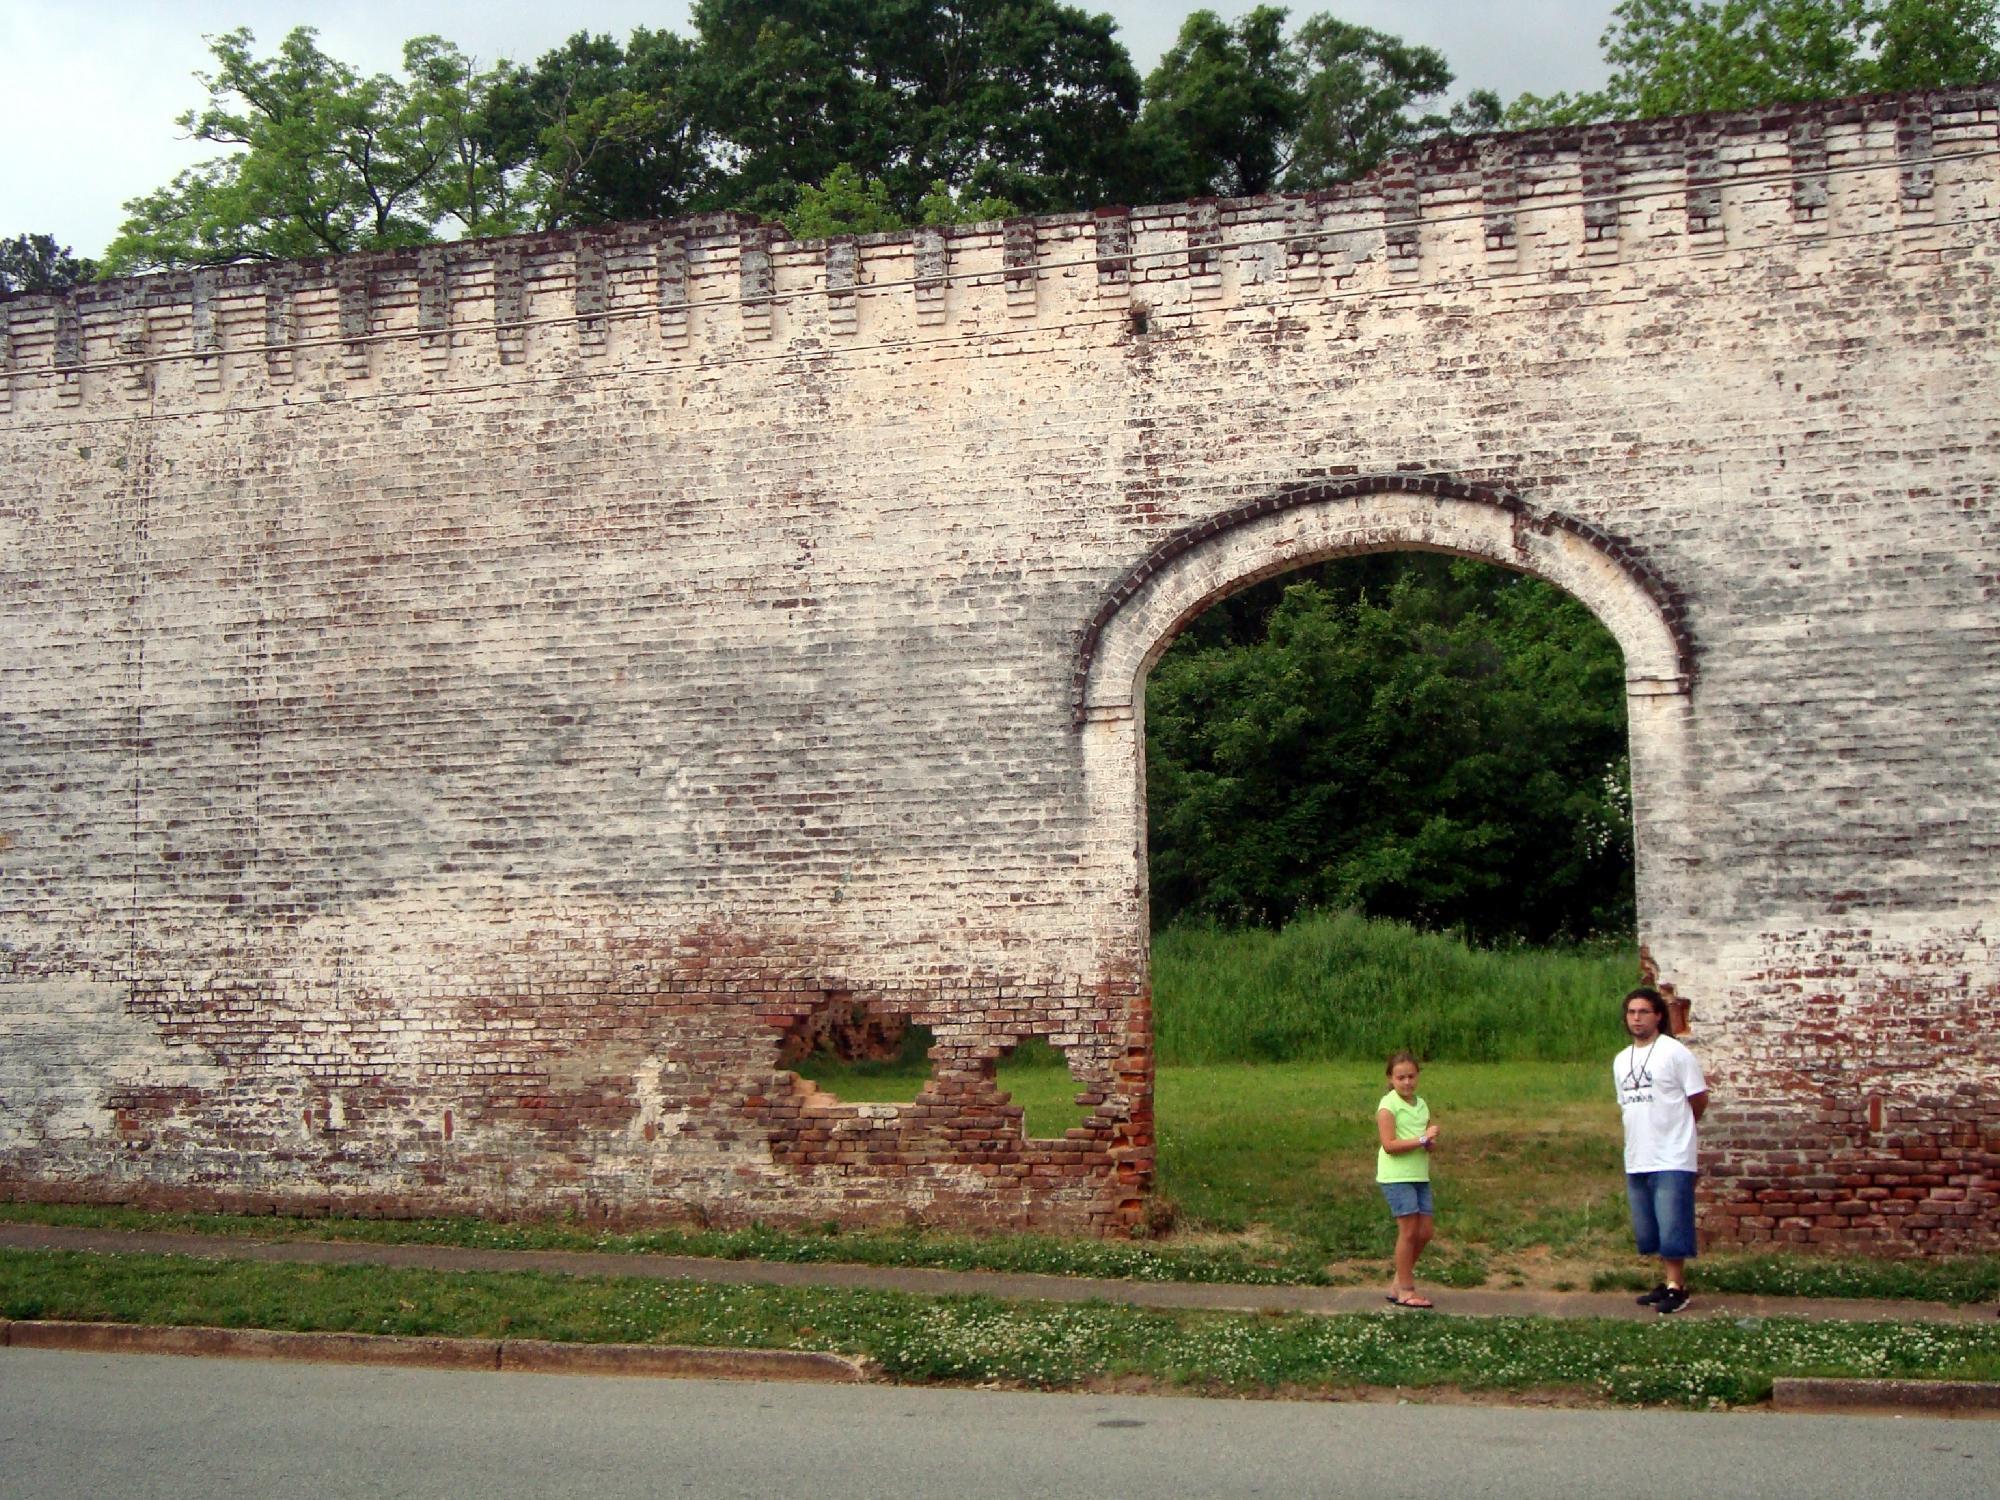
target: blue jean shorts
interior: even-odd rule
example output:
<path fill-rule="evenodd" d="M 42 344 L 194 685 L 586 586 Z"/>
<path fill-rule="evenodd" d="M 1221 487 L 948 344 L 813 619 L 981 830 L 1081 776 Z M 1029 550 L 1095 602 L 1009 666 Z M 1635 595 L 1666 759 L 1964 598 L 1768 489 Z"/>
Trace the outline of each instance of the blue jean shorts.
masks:
<path fill-rule="evenodd" d="M 1414 1215 L 1431 1215 L 1433 1211 L 1432 1187 L 1429 1181 L 1383 1182 L 1378 1184 L 1390 1208 L 1393 1217 L 1398 1218 Z"/>
<path fill-rule="evenodd" d="M 1677 1260 L 1696 1256 L 1695 1211 L 1696 1173 L 1687 1171 L 1627 1173 L 1628 1199 L 1638 1254 Z"/>

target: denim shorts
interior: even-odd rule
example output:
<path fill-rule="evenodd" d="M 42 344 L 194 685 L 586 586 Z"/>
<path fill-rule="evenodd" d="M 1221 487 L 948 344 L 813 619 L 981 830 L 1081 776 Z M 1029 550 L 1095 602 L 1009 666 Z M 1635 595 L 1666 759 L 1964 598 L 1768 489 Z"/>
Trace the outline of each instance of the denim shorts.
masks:
<path fill-rule="evenodd" d="M 1696 1256 L 1695 1211 L 1695 1186 L 1697 1173 L 1687 1171 L 1627 1173 L 1628 1199 L 1638 1254 L 1677 1260 Z"/>
<path fill-rule="evenodd" d="M 1432 1186 L 1427 1180 L 1406 1182 L 1383 1182 L 1378 1184 L 1390 1208 L 1393 1217 L 1398 1218 L 1414 1215 L 1431 1215 L 1433 1211 Z"/>

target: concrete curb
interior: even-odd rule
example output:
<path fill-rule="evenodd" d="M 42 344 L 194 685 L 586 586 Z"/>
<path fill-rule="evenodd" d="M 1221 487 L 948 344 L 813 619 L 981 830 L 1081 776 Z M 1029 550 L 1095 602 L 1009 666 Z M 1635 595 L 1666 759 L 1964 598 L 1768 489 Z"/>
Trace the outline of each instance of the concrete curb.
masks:
<path fill-rule="evenodd" d="M 418 1367 L 510 1373 L 858 1383 L 873 1380 L 865 1362 L 822 1352 L 386 1335 L 36 1320 L 0 1321 L 0 1346 L 81 1352 L 239 1358 L 279 1361 Z M 1771 1409 L 1787 1413 L 1897 1414 L 2000 1419 L 2000 1383 L 1945 1381 L 1782 1377 L 1774 1381 Z"/>
<path fill-rule="evenodd" d="M 530 1340 L 507 1340 L 500 1347 L 500 1369 L 508 1372 L 803 1381 L 855 1383 L 869 1378 L 860 1362 L 832 1354 L 804 1351 L 705 1348 L 618 1344 L 585 1344 Z"/>
<path fill-rule="evenodd" d="M 1772 1408 L 1784 1412 L 1898 1413 L 1946 1416 L 2000 1418 L 2000 1384 L 1964 1381 L 1816 1378 L 1777 1378 L 1773 1385 Z"/>
<path fill-rule="evenodd" d="M 188 1326 L 164 1326 L 85 1322 L 21 1320 L 13 1322 L 7 1330 L 8 1347 L 116 1353 L 139 1353 L 356 1364 L 374 1364 L 493 1370 L 499 1367 L 500 1341 L 485 1339 L 437 1338 L 328 1332 L 312 1333 Z"/>
<path fill-rule="evenodd" d="M 568 1344 L 550 1341 L 408 1336 L 37 1320 L 0 1322 L 0 1346 L 85 1352 L 134 1353 L 555 1374 L 624 1375 L 660 1378 L 746 1379 L 854 1383 L 871 1379 L 860 1361 L 813 1351 L 720 1349 L 626 1344 Z"/>

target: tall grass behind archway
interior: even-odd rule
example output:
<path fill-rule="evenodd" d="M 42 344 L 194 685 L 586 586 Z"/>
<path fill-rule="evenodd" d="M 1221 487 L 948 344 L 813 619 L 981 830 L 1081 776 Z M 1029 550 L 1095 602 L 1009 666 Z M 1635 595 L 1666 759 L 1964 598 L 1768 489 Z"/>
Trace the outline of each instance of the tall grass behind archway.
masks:
<path fill-rule="evenodd" d="M 1636 947 L 1629 939 L 1568 948 L 1475 948 L 1453 935 L 1419 931 L 1405 924 L 1345 912 L 1309 914 L 1276 931 L 1181 924 L 1157 933 L 1152 946 L 1156 1059 L 1164 1065 L 1378 1058 L 1405 1047 L 1431 1060 L 1563 1062 L 1609 1058 L 1624 1042 L 1617 1001 L 1639 976 Z"/>

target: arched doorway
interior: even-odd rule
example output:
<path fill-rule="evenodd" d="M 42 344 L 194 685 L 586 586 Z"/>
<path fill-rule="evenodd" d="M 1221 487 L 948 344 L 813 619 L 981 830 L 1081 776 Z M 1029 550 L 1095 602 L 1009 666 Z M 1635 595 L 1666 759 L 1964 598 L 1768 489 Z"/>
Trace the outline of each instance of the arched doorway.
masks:
<path fill-rule="evenodd" d="M 1082 744 L 1094 853 L 1109 864 L 1108 883 L 1132 896 L 1100 938 L 1106 960 L 1142 974 L 1140 1009 L 1126 1033 L 1134 1044 L 1120 1082 L 1133 1096 L 1126 1179 L 1139 1188 L 1123 1205 L 1128 1218 L 1142 1217 L 1153 1169 L 1144 712 L 1146 675 L 1182 628 L 1220 599 L 1278 574 L 1345 557 L 1382 551 L 1426 551 L 1475 559 L 1543 579 L 1578 600 L 1611 632 L 1623 653 L 1631 762 L 1638 929 L 1643 960 L 1671 990 L 1684 883 L 1696 862 L 1685 845 L 1690 705 L 1696 661 L 1676 592 L 1632 548 L 1594 526 L 1531 505 L 1502 492 L 1441 477 L 1395 474 L 1295 486 L 1178 533 L 1133 567 L 1105 599 L 1079 645 L 1072 705 Z"/>

